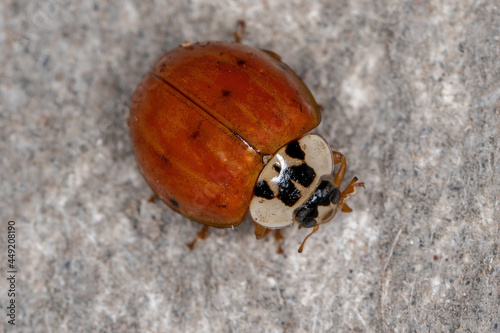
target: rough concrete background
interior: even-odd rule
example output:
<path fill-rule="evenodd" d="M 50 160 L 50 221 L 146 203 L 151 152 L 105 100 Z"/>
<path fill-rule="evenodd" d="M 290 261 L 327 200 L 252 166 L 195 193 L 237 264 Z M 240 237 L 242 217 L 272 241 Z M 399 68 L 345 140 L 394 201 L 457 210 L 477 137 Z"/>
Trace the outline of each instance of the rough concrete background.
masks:
<path fill-rule="evenodd" d="M 123 1 L 119 3 L 65 0 L 33 1 L 8 0 L 0 3 L 0 106 L 1 252 L 0 305 L 7 306 L 6 230 L 8 219 L 17 221 L 17 326 L 8 325 L 4 314 L 0 321 L 0 331 L 36 332 L 500 332 L 500 263 L 499 256 L 500 154 L 500 9 L 497 1 L 294 0 L 242 1 Z M 230 40 L 237 19 L 247 20 L 248 34 L 245 44 L 276 51 L 306 82 L 325 111 L 317 132 L 348 157 L 348 179 L 356 175 L 367 184 L 349 201 L 355 212 L 338 216 L 311 238 L 301 256 L 296 251 L 307 231 L 294 228 L 285 231 L 284 255 L 277 254 L 274 240 L 255 241 L 250 220 L 235 230 L 215 230 L 191 252 L 186 246 L 201 226 L 177 215 L 161 203 L 148 203 L 151 192 L 137 170 L 126 125 L 129 96 L 143 75 L 163 52 L 185 41 Z"/>

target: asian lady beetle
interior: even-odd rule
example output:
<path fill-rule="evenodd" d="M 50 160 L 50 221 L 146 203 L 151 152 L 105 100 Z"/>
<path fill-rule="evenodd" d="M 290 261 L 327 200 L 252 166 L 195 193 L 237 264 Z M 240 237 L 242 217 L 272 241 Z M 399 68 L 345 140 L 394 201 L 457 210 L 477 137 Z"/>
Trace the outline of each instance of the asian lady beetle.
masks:
<path fill-rule="evenodd" d="M 321 117 L 319 107 L 305 84 L 275 53 L 256 49 L 238 43 L 220 42 L 192 43 L 185 44 L 164 54 L 135 90 L 132 99 L 129 123 L 134 150 L 141 171 L 146 181 L 157 195 L 175 211 L 188 218 L 208 226 L 226 228 L 239 225 L 247 211 L 255 222 L 257 239 L 265 236 L 270 230 L 288 227 L 297 222 L 304 228 L 314 228 L 301 245 L 300 253 L 305 241 L 320 225 L 331 220 L 339 206 L 343 212 L 352 211 L 344 202 L 361 184 L 355 177 L 343 191 L 338 190 L 346 169 L 346 159 L 339 152 L 332 152 L 327 142 L 320 136 L 307 133 L 318 125 Z M 340 164 L 340 168 L 334 176 L 335 164 Z M 203 239 L 206 226 L 200 235 Z"/>

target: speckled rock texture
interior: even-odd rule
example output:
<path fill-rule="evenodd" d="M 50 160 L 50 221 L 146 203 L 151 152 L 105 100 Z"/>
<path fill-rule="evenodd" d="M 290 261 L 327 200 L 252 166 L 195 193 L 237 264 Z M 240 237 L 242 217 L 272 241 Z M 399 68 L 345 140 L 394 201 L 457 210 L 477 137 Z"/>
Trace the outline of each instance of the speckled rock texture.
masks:
<path fill-rule="evenodd" d="M 220 0 L 99 2 L 62 0 L 41 1 L 9 0 L 0 3 L 0 197 L 2 204 L 0 215 L 0 305 L 7 305 L 7 221 L 16 221 L 17 307 L 16 326 L 8 325 L 5 313 L 0 320 L 0 332 L 492 332 L 500 331 L 500 143 L 500 4 L 496 1 L 295 0 L 249 1 Z M 152 193 L 137 170 L 126 123 L 131 92 L 160 55 L 185 41 L 230 40 L 238 19 L 247 21 L 246 45 L 276 51 L 303 78 L 323 108 L 323 120 L 317 131 L 348 158 L 347 181 L 356 175 L 367 184 L 348 201 L 354 212 L 340 215 L 312 236 L 301 255 L 296 252 L 307 230 L 286 229 L 283 255 L 277 254 L 274 238 L 256 241 L 250 219 L 234 230 L 215 230 L 191 252 L 186 245 L 202 227 L 174 213 L 162 203 L 148 202 Z"/>

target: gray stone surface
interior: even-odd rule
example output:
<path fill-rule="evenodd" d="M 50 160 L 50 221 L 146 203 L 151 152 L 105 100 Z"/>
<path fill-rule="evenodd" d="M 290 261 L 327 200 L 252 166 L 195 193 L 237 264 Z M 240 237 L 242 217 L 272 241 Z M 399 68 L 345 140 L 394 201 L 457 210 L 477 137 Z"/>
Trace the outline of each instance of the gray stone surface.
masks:
<path fill-rule="evenodd" d="M 0 330 L 10 332 L 493 332 L 500 331 L 500 262 L 499 258 L 500 152 L 500 9 L 497 1 L 373 1 L 369 0 L 311 1 L 122 1 L 118 3 L 60 0 L 38 2 L 6 0 L 0 3 L 0 180 L 1 216 L 0 247 L 0 304 L 6 306 L 6 221 L 17 221 L 17 325 L 13 328 L 2 314 Z M 234 230 L 215 230 L 191 252 L 185 245 L 201 226 L 173 213 L 165 204 L 148 202 L 151 192 L 137 170 L 126 125 L 130 93 L 156 59 L 164 52 L 185 41 L 230 40 L 237 19 L 247 20 L 248 32 L 245 44 L 276 51 L 303 78 L 325 110 L 317 131 L 348 158 L 348 179 L 357 174 L 367 185 L 349 201 L 355 212 L 341 215 L 313 236 L 300 256 L 297 251 L 306 230 L 286 229 L 285 255 L 277 254 L 274 239 L 255 241 L 250 220 Z"/>

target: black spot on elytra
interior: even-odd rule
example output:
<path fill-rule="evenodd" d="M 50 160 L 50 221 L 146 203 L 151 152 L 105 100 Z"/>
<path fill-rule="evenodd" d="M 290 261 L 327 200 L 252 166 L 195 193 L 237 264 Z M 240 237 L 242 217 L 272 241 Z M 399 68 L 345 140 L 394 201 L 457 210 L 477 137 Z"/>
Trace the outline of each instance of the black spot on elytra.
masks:
<path fill-rule="evenodd" d="M 202 124 L 200 121 L 199 123 L 196 130 L 192 133 L 190 137 L 193 139 L 197 139 L 199 137 L 200 133 L 201 124 Z"/>
<path fill-rule="evenodd" d="M 280 173 L 280 179 L 278 183 L 279 188 L 279 192 L 278 197 L 284 204 L 288 206 L 292 206 L 300 199 L 301 195 L 300 191 L 296 187 L 291 180 L 295 181 L 305 187 L 309 186 L 312 182 L 316 175 L 313 169 L 304 163 L 298 166 L 293 166 L 284 170 Z"/>
<path fill-rule="evenodd" d="M 241 59 L 237 61 L 238 66 L 244 66 L 246 63 L 246 61 Z"/>
<path fill-rule="evenodd" d="M 269 200 L 274 198 L 275 196 L 266 181 L 262 180 L 255 186 L 254 191 L 255 195 L 262 198 L 269 199 Z"/>
<path fill-rule="evenodd" d="M 191 136 L 192 139 L 195 139 L 199 136 L 200 132 L 199 130 L 196 130 Z"/>
<path fill-rule="evenodd" d="M 298 103 L 299 108 L 301 113 L 305 112 L 303 111 L 303 107 L 301 103 Z"/>
<path fill-rule="evenodd" d="M 225 97 L 230 95 L 230 91 L 228 90 L 222 90 L 222 96 L 226 96 Z"/>
<path fill-rule="evenodd" d="M 305 156 L 305 154 L 302 150 L 297 140 L 290 142 L 287 146 L 286 150 L 285 151 L 287 155 L 293 158 L 304 160 Z"/>
<path fill-rule="evenodd" d="M 170 199 L 170 202 L 173 207 L 178 208 L 179 208 L 179 203 L 174 199 Z"/>
<path fill-rule="evenodd" d="M 160 163 L 164 166 L 165 165 L 171 164 L 170 163 L 166 156 L 164 155 L 166 154 L 158 154 L 158 156 L 160 159 L 162 163 Z"/>

